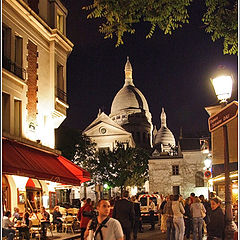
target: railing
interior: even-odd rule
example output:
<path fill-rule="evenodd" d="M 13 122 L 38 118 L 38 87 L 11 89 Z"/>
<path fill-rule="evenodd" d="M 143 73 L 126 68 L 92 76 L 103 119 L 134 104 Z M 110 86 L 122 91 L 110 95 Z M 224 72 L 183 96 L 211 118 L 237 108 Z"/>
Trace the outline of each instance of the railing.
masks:
<path fill-rule="evenodd" d="M 3 63 L 3 68 L 4 68 L 9 71 L 13 73 L 20 78 L 24 80 L 26 79 L 26 70 L 14 62 L 10 61 L 12 60 L 5 56 L 3 56 L 3 60 L 2 65 Z"/>
<path fill-rule="evenodd" d="M 65 92 L 59 88 L 56 88 L 56 95 L 59 99 L 65 103 L 67 103 L 67 96 L 66 92 Z"/>

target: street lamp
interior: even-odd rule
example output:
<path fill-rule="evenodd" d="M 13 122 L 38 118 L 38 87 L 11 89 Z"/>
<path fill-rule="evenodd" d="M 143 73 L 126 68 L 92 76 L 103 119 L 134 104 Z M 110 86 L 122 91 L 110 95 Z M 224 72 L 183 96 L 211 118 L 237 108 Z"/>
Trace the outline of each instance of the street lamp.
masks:
<path fill-rule="evenodd" d="M 224 160 L 225 182 L 225 225 L 225 239 L 234 239 L 234 233 L 236 230 L 236 226 L 234 222 L 233 223 L 232 205 L 232 201 L 231 188 L 230 179 L 229 156 L 228 137 L 227 126 L 225 123 L 223 126 L 224 148 Z M 217 70 L 217 71 L 213 78 L 211 81 L 218 99 L 222 105 L 223 106 L 227 105 L 227 99 L 231 98 L 232 88 L 232 84 L 233 82 L 231 74 L 222 66 L 220 66 Z"/>
<path fill-rule="evenodd" d="M 204 159 L 204 164 L 206 168 L 206 169 L 210 169 L 212 164 L 212 160 L 209 155 L 208 157 L 206 157 L 205 161 Z"/>
<path fill-rule="evenodd" d="M 219 66 L 214 76 L 211 80 L 212 83 L 216 94 L 218 99 L 220 102 L 221 103 L 227 103 L 227 98 L 228 100 L 231 96 L 232 90 L 232 86 L 233 80 L 231 75 L 227 69 L 223 66 Z"/>

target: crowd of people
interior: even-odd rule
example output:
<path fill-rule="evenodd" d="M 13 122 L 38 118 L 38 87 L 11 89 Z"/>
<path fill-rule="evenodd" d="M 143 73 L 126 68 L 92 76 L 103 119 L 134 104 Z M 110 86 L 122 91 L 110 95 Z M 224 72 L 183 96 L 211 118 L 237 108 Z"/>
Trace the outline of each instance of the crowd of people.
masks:
<path fill-rule="evenodd" d="M 181 195 L 168 195 L 165 197 L 161 196 L 161 202 L 157 207 L 159 215 L 159 223 L 161 231 L 166 233 L 166 240 L 183 240 L 185 235 L 185 239 L 190 239 L 190 234 L 192 234 L 194 240 L 202 240 L 204 233 L 207 233 L 207 240 L 220 240 L 224 239 L 224 230 L 225 226 L 224 219 L 224 211 L 221 207 L 221 199 L 213 194 L 210 195 L 210 200 L 206 200 L 203 195 L 197 196 L 192 192 L 189 197 L 184 200 Z M 137 240 L 138 232 L 142 232 L 142 221 L 140 208 L 140 204 L 135 196 L 129 197 L 129 192 L 124 190 L 122 198 L 118 197 L 110 200 L 100 200 L 97 204 L 89 198 L 83 198 L 77 216 L 78 221 L 80 222 L 81 236 L 81 240 L 130 240 L 133 235 L 133 240 Z M 13 217 L 8 210 L 4 215 L 2 225 L 2 234 L 10 239 L 14 239 L 15 233 L 14 227 L 19 230 L 20 238 L 24 237 L 29 240 L 30 219 L 38 219 L 41 223 L 42 235 L 42 239 L 46 239 L 46 233 L 50 223 L 50 215 L 43 206 L 40 212 L 34 211 L 30 214 L 27 210 L 21 218 L 19 213 L 19 209 L 15 207 Z M 59 206 L 56 206 L 53 211 L 53 224 L 56 224 L 58 233 L 62 231 L 62 215 L 59 210 Z M 155 228 L 154 214 L 155 204 L 150 198 L 149 206 L 151 230 Z M 20 219 L 24 226 L 17 228 Z"/>
<path fill-rule="evenodd" d="M 190 234 L 193 233 L 193 240 L 202 240 L 204 232 L 207 232 L 207 240 L 220 240 L 224 239 L 224 230 L 225 226 L 224 219 L 224 211 L 221 207 L 221 199 L 213 194 L 210 195 L 210 200 L 206 200 L 203 195 L 197 196 L 192 192 L 189 197 L 184 200 L 181 196 L 177 195 L 169 195 L 162 199 L 162 203 L 159 207 L 159 211 L 161 220 L 161 231 L 166 233 L 167 237 L 165 238 L 168 240 L 183 240 L 184 236 L 188 239 L 190 239 Z"/>

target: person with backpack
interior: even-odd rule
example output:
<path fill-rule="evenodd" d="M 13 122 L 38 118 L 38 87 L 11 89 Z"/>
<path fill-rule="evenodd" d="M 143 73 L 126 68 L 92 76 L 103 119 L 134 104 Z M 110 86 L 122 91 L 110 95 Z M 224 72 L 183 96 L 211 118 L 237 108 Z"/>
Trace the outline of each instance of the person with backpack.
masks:
<path fill-rule="evenodd" d="M 85 232 L 84 239 L 87 240 L 124 240 L 124 236 L 123 231 L 121 225 L 119 221 L 113 218 L 109 217 L 110 209 L 110 205 L 109 201 L 105 200 L 99 200 L 97 207 L 98 214 L 97 219 L 97 225 L 95 226 L 91 226 L 94 224 L 92 224 L 94 220 L 93 219 L 89 221 L 87 228 Z"/>

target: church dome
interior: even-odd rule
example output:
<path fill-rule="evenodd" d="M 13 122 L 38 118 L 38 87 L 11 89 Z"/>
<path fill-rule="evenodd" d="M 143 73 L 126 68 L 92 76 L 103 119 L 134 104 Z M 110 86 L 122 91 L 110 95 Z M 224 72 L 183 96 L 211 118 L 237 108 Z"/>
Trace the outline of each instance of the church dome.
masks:
<path fill-rule="evenodd" d="M 139 89 L 134 86 L 132 76 L 132 67 L 128 57 L 127 60 L 125 67 L 125 83 L 124 85 L 119 91 L 116 95 L 112 103 L 111 110 L 111 115 L 115 115 L 116 114 L 122 110 L 131 109 L 141 109 L 149 112 L 149 108 L 146 100 L 144 96 Z"/>
<path fill-rule="evenodd" d="M 158 131 L 155 137 L 154 145 L 161 144 L 164 146 L 169 146 L 170 143 L 170 146 L 175 146 L 175 140 L 174 136 L 171 131 L 167 128 L 166 119 L 166 115 L 163 108 L 162 107 L 161 120 L 161 127 Z"/>

